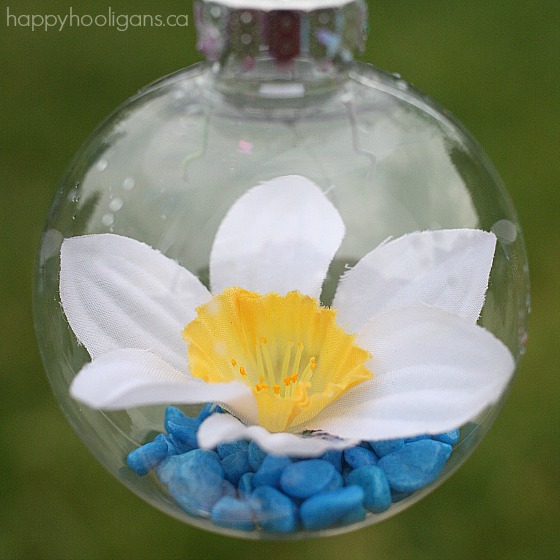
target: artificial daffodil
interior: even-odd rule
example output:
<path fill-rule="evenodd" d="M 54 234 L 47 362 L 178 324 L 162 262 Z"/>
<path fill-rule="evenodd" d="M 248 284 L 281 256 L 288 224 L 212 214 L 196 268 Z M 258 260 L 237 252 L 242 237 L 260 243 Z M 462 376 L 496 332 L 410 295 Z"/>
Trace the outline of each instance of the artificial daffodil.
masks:
<path fill-rule="evenodd" d="M 252 188 L 236 201 L 219 226 L 210 256 L 210 291 L 191 272 L 152 248 L 133 239 L 112 234 L 95 234 L 65 239 L 61 248 L 60 293 L 62 306 L 72 330 L 93 358 L 73 379 L 70 394 L 93 409 L 123 409 L 152 404 L 219 402 L 230 414 L 214 414 L 204 421 L 198 432 L 200 446 L 211 448 L 221 441 L 243 438 L 253 439 L 267 451 L 305 456 L 319 455 L 330 447 L 346 447 L 360 440 L 379 440 L 446 432 L 474 419 L 501 396 L 514 371 L 514 360 L 508 348 L 491 333 L 476 324 L 483 306 L 496 244 L 495 235 L 478 229 L 461 229 L 416 232 L 385 242 L 367 254 L 340 279 L 331 308 L 322 306 L 319 299 L 329 266 L 344 237 L 345 227 L 337 210 L 318 187 L 301 176 L 284 176 Z"/>

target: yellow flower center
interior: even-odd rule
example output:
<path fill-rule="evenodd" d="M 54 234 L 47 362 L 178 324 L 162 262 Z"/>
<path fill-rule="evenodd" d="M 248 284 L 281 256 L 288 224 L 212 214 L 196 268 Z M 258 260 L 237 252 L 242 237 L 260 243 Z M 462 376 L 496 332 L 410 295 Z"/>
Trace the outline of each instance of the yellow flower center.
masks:
<path fill-rule="evenodd" d="M 271 432 L 288 431 L 297 432 L 299 427 L 348 390 L 361 382 L 372 378 L 372 373 L 363 365 L 372 355 L 354 344 L 354 335 L 346 333 L 335 323 L 336 311 L 319 305 L 315 299 L 295 291 L 282 296 L 276 293 L 261 294 L 233 287 L 212 298 L 208 303 L 197 308 L 198 316 L 184 328 L 183 337 L 188 347 L 188 357 L 191 374 L 209 383 L 240 381 L 250 386 L 256 399 L 258 410 L 258 423 Z"/>

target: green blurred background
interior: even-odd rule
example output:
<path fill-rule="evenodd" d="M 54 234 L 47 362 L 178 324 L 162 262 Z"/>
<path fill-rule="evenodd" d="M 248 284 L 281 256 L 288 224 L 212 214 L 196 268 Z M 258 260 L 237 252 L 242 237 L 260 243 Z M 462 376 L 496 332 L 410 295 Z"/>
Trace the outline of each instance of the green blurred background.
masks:
<path fill-rule="evenodd" d="M 405 512 L 381 524 L 340 537 L 292 543 L 258 543 L 221 537 L 185 526 L 143 503 L 103 470 L 67 424 L 51 394 L 36 348 L 31 315 L 31 284 L 34 256 L 45 216 L 58 181 L 76 150 L 105 116 L 145 84 L 197 60 L 193 20 L 189 29 L 132 28 L 122 33 L 113 28 L 70 29 L 47 32 L 6 26 L 7 8 L 14 14 L 67 14 L 71 4 L 77 14 L 104 14 L 110 6 L 117 14 L 192 14 L 191 0 L 83 0 L 78 1 L 14 0 L 0 3 L 0 205 L 1 304 L 0 373 L 2 402 L 0 417 L 0 559 L 180 559 L 364 559 L 503 559 L 560 558 L 560 353 L 557 346 L 560 329 L 560 245 L 558 177 L 560 170 L 560 5 L 557 0 L 376 0 L 370 2 L 370 36 L 365 60 L 401 76 L 449 108 L 478 139 L 502 175 L 516 205 L 525 234 L 531 267 L 533 303 L 529 349 L 505 407 L 488 436 L 463 468 L 433 494 Z"/>

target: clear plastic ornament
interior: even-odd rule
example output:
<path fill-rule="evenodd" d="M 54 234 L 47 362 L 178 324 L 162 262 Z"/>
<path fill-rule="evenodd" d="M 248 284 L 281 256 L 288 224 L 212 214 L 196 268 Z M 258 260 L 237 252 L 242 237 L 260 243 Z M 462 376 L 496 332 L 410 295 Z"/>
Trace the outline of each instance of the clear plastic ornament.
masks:
<path fill-rule="evenodd" d="M 141 241 L 182 265 L 208 286 L 210 254 L 219 226 L 236 201 L 256 185 L 282 177 L 299 176 L 315 183 L 326 195 L 345 223 L 346 234 L 329 268 L 320 303 L 330 305 L 341 276 L 380 243 L 417 231 L 471 228 L 495 233 L 497 242 L 483 309 L 478 323 L 504 343 L 517 363 L 524 352 L 529 304 L 527 264 L 520 227 L 511 202 L 496 171 L 468 132 L 443 108 L 399 78 L 353 60 L 365 42 L 366 4 L 361 0 L 329 3 L 326 7 L 304 2 L 270 2 L 260 9 L 253 2 L 221 1 L 195 3 L 200 48 L 208 62 L 182 70 L 147 87 L 112 114 L 81 149 L 60 185 L 47 220 L 38 256 L 35 283 L 35 325 L 44 363 L 53 390 L 67 419 L 98 460 L 117 478 L 147 502 L 177 518 L 204 529 L 253 538 L 299 538 L 348 531 L 392 516 L 430 492 L 464 462 L 490 427 L 506 395 L 460 428 L 460 438 L 440 475 L 424 487 L 393 503 L 382 513 L 367 512 L 366 518 L 314 531 L 299 526 L 280 535 L 257 524 L 252 531 L 216 526 L 209 511 L 193 514 L 182 508 L 153 473 L 139 477 L 126 464 L 127 454 L 162 433 L 165 404 L 111 411 L 95 410 L 73 399 L 69 393 L 70 382 L 91 358 L 69 325 L 60 300 L 60 249 L 64 239 L 87 234 L 111 233 Z M 180 406 L 186 416 L 197 416 L 203 405 Z"/>

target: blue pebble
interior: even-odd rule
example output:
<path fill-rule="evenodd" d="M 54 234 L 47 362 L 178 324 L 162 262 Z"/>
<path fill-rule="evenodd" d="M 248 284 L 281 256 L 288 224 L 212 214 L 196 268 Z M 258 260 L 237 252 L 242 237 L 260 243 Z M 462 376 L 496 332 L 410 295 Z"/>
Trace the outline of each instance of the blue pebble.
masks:
<path fill-rule="evenodd" d="M 183 464 L 189 464 L 194 460 L 193 451 L 203 451 L 201 450 L 192 450 L 192 451 L 174 456 L 168 457 L 159 464 L 156 471 L 157 476 L 161 483 L 167 486 L 170 482 L 172 478 L 176 477 L 180 469 Z M 218 460 L 218 464 L 223 474 L 223 470 L 219 462 L 219 457 Z"/>
<path fill-rule="evenodd" d="M 179 454 L 179 452 L 176 447 L 175 443 L 170 436 L 163 434 L 159 434 L 155 439 L 154 441 L 160 439 L 166 443 L 168 450 L 168 456 Z"/>
<path fill-rule="evenodd" d="M 217 454 L 212 451 L 197 449 L 181 455 L 167 458 L 161 465 L 157 472 L 161 482 L 167 485 L 169 492 L 184 510 L 195 516 L 204 516 L 208 515 L 212 507 L 222 496 L 224 492 L 224 473 Z"/>
<path fill-rule="evenodd" d="M 156 470 L 156 475 L 160 482 L 166 486 L 168 485 L 179 463 L 184 455 L 182 454 L 175 456 L 169 457 L 163 460 L 158 466 Z"/>
<path fill-rule="evenodd" d="M 252 468 L 255 472 L 259 469 L 262 463 L 267 455 L 267 453 L 260 448 L 254 441 L 251 441 L 248 449 L 249 461 Z"/>
<path fill-rule="evenodd" d="M 286 495 L 271 486 L 264 485 L 255 489 L 250 498 L 250 504 L 258 524 L 263 530 L 271 532 L 286 533 L 295 531 L 297 527 L 297 508 L 294 502 Z"/>
<path fill-rule="evenodd" d="M 193 485 L 186 489 L 182 487 L 169 486 L 168 490 L 180 507 L 190 515 L 194 517 L 208 517 L 213 506 L 222 496 L 221 488 L 215 481 L 209 480 L 208 476 L 199 475 L 193 478 Z"/>
<path fill-rule="evenodd" d="M 332 463 L 319 459 L 310 459 L 289 464 L 282 471 L 279 482 L 281 490 L 291 497 L 295 498 L 304 499 L 323 491 L 326 489 L 337 473 L 336 469 Z"/>
<path fill-rule="evenodd" d="M 360 486 L 364 492 L 364 506 L 370 511 L 374 513 L 379 513 L 388 509 L 391 505 L 392 501 L 390 488 L 384 471 L 380 468 L 374 465 L 369 465 L 355 468 L 345 479 L 347 484 Z"/>
<path fill-rule="evenodd" d="M 168 431 L 168 423 L 170 422 L 176 425 L 189 425 L 194 419 L 199 425 L 198 419 L 187 416 L 178 408 L 174 406 L 168 406 L 165 411 L 164 424 L 165 429 Z"/>
<path fill-rule="evenodd" d="M 449 432 L 432 436 L 432 439 L 454 446 L 458 443 L 460 436 L 460 432 L 458 428 Z"/>
<path fill-rule="evenodd" d="M 396 439 L 392 440 L 387 440 L 374 442 L 370 442 L 371 447 L 378 457 L 382 457 L 397 450 L 405 444 L 404 439 Z"/>
<path fill-rule="evenodd" d="M 222 496 L 229 496 L 233 498 L 237 498 L 238 496 L 237 490 L 233 484 L 227 480 L 223 480 L 222 491 Z"/>
<path fill-rule="evenodd" d="M 159 434 L 154 440 L 130 452 L 127 458 L 127 463 L 130 469 L 134 471 L 139 476 L 145 475 L 151 470 L 156 467 L 167 457 L 177 453 L 175 447 L 169 439 L 163 434 Z"/>
<path fill-rule="evenodd" d="M 351 525 L 360 522 L 364 520 L 366 516 L 366 509 L 362 506 L 358 506 L 353 509 L 350 513 L 344 516 L 340 519 L 338 523 L 342 526 Z"/>
<path fill-rule="evenodd" d="M 423 434 L 425 435 L 419 435 L 414 437 L 406 438 L 404 440 L 405 443 L 409 443 L 422 440 L 425 439 L 430 439 L 430 436 L 427 434 Z"/>
<path fill-rule="evenodd" d="M 433 482 L 440 473 L 451 453 L 452 449 L 450 445 L 430 439 L 426 439 L 403 445 L 393 452 L 384 456 L 379 460 L 378 465 L 385 473 L 391 489 L 401 492 L 413 492 Z"/>
<path fill-rule="evenodd" d="M 168 406 L 165 411 L 164 424 L 165 426 L 168 421 L 176 422 L 174 423 L 179 424 L 185 419 L 188 418 L 180 409 L 174 406 Z"/>
<path fill-rule="evenodd" d="M 211 518 L 214 523 L 221 527 L 245 531 L 250 531 L 255 529 L 252 509 L 248 503 L 229 496 L 224 496 L 214 505 L 211 511 Z"/>
<path fill-rule="evenodd" d="M 167 431 L 174 441 L 188 450 L 192 450 L 198 448 L 197 433 L 200 424 L 199 423 L 197 418 L 191 418 L 185 417 L 181 424 L 177 423 L 173 420 L 166 420 L 165 425 Z"/>
<path fill-rule="evenodd" d="M 400 492 L 393 489 L 391 489 L 391 498 L 393 503 L 397 503 L 401 501 L 412 494 L 414 492 Z"/>
<path fill-rule="evenodd" d="M 197 418 L 200 424 L 206 419 L 213 414 L 218 413 L 223 413 L 224 411 L 219 406 L 214 403 L 207 403 L 202 409 Z"/>
<path fill-rule="evenodd" d="M 329 528 L 342 523 L 349 518 L 359 517 L 363 509 L 364 491 L 358 486 L 353 485 L 314 495 L 306 500 L 300 507 L 300 515 L 302 523 L 305 529 L 310 530 L 320 530 Z"/>
<path fill-rule="evenodd" d="M 228 455 L 223 458 L 221 462 L 225 474 L 225 478 L 235 485 L 237 485 L 242 475 L 252 470 L 249 462 L 247 449 L 236 452 Z"/>
<path fill-rule="evenodd" d="M 344 459 L 347 464 L 354 469 L 368 465 L 376 465 L 378 461 L 377 455 L 370 449 L 362 447 L 353 447 L 344 450 Z"/>
<path fill-rule="evenodd" d="M 216 450 L 220 458 L 223 459 L 227 456 L 241 451 L 248 455 L 249 442 L 246 440 L 237 440 L 235 441 L 231 441 L 218 444 Z"/>
<path fill-rule="evenodd" d="M 171 434 L 166 436 L 171 445 L 175 448 L 177 454 L 182 454 L 193 450 L 194 448 L 189 444 L 176 438 Z"/>
<path fill-rule="evenodd" d="M 322 455 L 318 458 L 332 463 L 336 470 L 340 473 L 342 472 L 342 450 L 335 449 L 331 449 L 327 451 Z"/>
<path fill-rule="evenodd" d="M 254 488 L 252 480 L 255 474 L 251 472 L 247 472 L 240 477 L 240 478 L 237 486 L 240 498 L 248 498 L 251 494 L 253 492 Z"/>
<path fill-rule="evenodd" d="M 255 488 L 265 485 L 272 486 L 278 486 L 281 475 L 285 467 L 286 467 L 292 463 L 291 459 L 286 456 L 267 455 L 253 478 L 253 484 Z"/>
<path fill-rule="evenodd" d="M 191 488 L 186 489 L 182 488 L 177 488 L 169 485 L 168 490 L 180 507 L 186 511 L 190 515 L 194 517 L 208 517 L 213 506 L 222 496 L 219 486 L 213 482 L 209 483 L 205 481 L 201 482 L 199 477 L 197 484 L 197 489 Z"/>
<path fill-rule="evenodd" d="M 203 449 L 195 449 L 179 457 L 184 458 L 179 470 L 187 468 L 191 469 L 200 468 L 210 471 L 224 478 L 224 472 L 219 457 L 215 451 Z"/>
<path fill-rule="evenodd" d="M 344 481 L 343 477 L 339 472 L 335 470 L 333 478 L 331 480 L 325 489 L 325 491 L 332 490 L 339 488 L 344 486 Z"/>
<path fill-rule="evenodd" d="M 193 449 L 198 447 L 196 439 L 196 433 L 201 422 L 196 418 L 192 418 L 185 415 L 179 408 L 172 406 L 168 406 L 165 411 L 164 426 L 166 430 L 174 439 L 178 439 L 183 443 L 189 445 Z"/>

